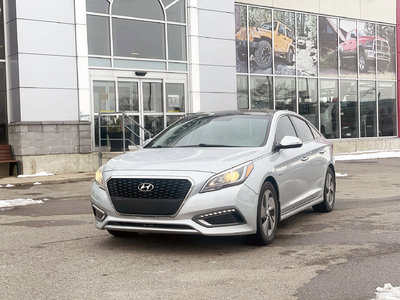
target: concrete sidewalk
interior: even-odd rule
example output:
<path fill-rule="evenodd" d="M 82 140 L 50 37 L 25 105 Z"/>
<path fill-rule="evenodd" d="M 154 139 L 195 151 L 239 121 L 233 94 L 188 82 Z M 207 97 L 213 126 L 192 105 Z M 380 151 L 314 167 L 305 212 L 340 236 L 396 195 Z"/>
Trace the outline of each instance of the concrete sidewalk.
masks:
<path fill-rule="evenodd" d="M 62 174 L 58 175 L 44 176 L 38 176 L 18 178 L 19 177 L 10 177 L 0 178 L 0 185 L 4 188 L 8 184 L 15 186 L 21 186 L 32 185 L 37 182 L 42 184 L 61 183 L 71 182 L 86 181 L 93 180 L 95 176 L 95 172 L 90 172 L 88 173 Z"/>

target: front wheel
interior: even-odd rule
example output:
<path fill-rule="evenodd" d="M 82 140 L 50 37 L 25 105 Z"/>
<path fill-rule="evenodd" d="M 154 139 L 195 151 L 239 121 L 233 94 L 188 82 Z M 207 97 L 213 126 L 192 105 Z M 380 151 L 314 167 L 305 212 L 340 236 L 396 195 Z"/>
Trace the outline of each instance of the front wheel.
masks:
<path fill-rule="evenodd" d="M 335 176 L 331 168 L 328 168 L 325 179 L 324 190 L 324 201 L 321 203 L 313 206 L 313 209 L 318 212 L 330 212 L 333 210 L 335 202 L 335 195 L 336 187 Z"/>
<path fill-rule="evenodd" d="M 253 237 L 255 242 L 260 245 L 265 245 L 270 244 L 273 240 L 275 236 L 277 228 L 279 217 L 279 210 L 277 196 L 274 186 L 269 182 L 265 182 L 262 187 L 261 192 L 259 197 L 257 213 L 257 232 Z"/>
<path fill-rule="evenodd" d="M 272 50 L 270 41 L 265 40 L 261 40 L 258 44 L 258 48 L 255 50 L 254 55 L 254 59 L 259 69 L 265 70 L 266 69 L 270 68 L 272 64 Z"/>

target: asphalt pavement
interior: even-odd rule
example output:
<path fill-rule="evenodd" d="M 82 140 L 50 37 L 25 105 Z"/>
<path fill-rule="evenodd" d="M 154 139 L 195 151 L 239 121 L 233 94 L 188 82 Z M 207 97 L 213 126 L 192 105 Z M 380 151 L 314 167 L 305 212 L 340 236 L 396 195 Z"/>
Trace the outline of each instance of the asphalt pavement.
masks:
<path fill-rule="evenodd" d="M 337 162 L 336 172 L 348 175 L 337 179 L 337 195 L 335 211 L 327 214 L 316 213 L 309 209 L 280 223 L 275 242 L 265 248 L 246 244 L 241 237 L 213 237 L 174 235 L 142 234 L 123 239 L 112 237 L 106 232 L 95 229 L 90 206 L 90 176 L 74 182 L 55 183 L 43 182 L 40 186 L 30 183 L 0 189 L 0 200 L 22 198 L 42 200 L 43 204 L 30 205 L 0 212 L 0 299 L 187 299 L 224 298 L 266 299 L 373 299 L 376 287 L 389 283 L 400 287 L 400 158 L 389 159 Z"/>

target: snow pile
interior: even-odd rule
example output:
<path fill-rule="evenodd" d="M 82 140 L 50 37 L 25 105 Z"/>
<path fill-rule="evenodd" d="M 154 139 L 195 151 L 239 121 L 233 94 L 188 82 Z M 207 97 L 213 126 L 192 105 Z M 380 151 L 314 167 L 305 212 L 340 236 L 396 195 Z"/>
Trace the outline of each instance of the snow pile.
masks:
<path fill-rule="evenodd" d="M 40 182 L 37 182 L 33 183 L 33 185 L 41 185 L 41 183 Z"/>
<path fill-rule="evenodd" d="M 42 204 L 43 202 L 42 200 L 24 199 L 18 198 L 20 199 L 6 200 L 0 200 L 0 210 L 3 210 L 19 206 L 23 206 L 37 204 Z"/>
<path fill-rule="evenodd" d="M 349 175 L 347 174 L 336 173 L 336 177 L 346 177 Z"/>
<path fill-rule="evenodd" d="M 386 284 L 385 283 L 383 288 L 381 287 L 376 288 L 376 296 L 375 300 L 396 300 L 400 299 L 400 287 L 394 287 L 389 283 Z"/>
<path fill-rule="evenodd" d="M 51 176 L 55 174 L 52 173 L 44 172 L 40 172 L 35 174 L 29 175 L 19 175 L 16 177 L 21 178 L 33 177 L 40 176 Z"/>
<path fill-rule="evenodd" d="M 357 153 L 353 153 L 341 155 L 336 155 L 335 158 L 336 161 L 358 160 L 372 159 L 389 158 L 393 158 L 400 157 L 400 152 L 373 152 L 375 153 L 367 152 L 359 152 Z"/>
<path fill-rule="evenodd" d="M 15 186 L 11 184 L 8 184 L 5 186 L 6 188 L 13 187 Z"/>

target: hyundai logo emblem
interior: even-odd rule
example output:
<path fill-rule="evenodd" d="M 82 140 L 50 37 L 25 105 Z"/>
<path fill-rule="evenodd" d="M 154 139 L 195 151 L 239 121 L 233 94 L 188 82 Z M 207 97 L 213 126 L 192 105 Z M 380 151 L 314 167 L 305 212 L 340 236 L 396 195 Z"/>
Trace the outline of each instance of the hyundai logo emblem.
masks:
<path fill-rule="evenodd" d="M 150 183 L 142 183 L 138 185 L 138 190 L 142 192 L 149 192 L 153 190 L 155 186 Z"/>

